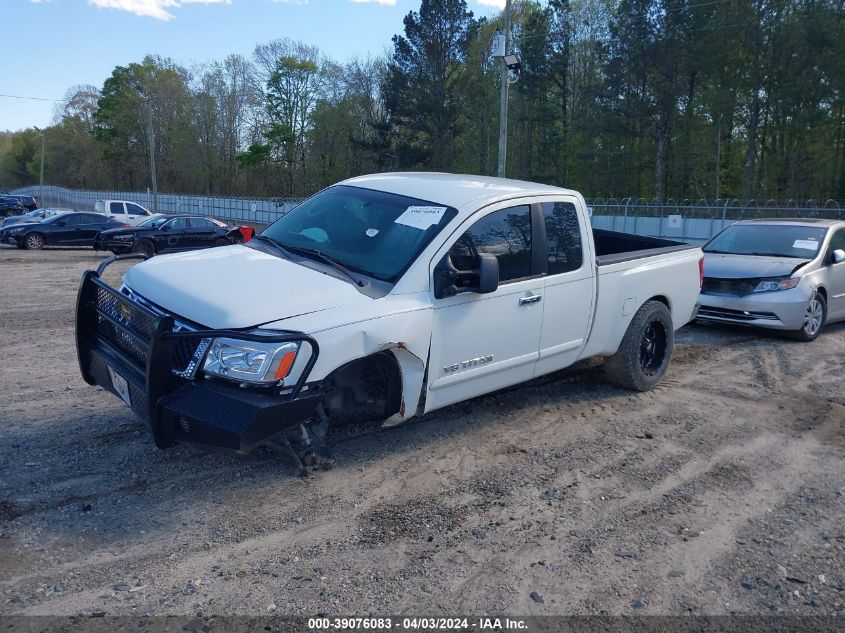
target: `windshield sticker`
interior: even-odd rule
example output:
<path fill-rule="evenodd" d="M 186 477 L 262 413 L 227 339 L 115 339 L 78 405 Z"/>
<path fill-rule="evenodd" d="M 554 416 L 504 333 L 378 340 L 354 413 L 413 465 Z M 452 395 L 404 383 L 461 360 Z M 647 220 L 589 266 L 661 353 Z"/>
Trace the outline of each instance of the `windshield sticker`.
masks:
<path fill-rule="evenodd" d="M 813 239 L 807 240 L 798 239 L 793 242 L 793 248 L 814 251 L 818 250 L 819 243 Z"/>
<path fill-rule="evenodd" d="M 409 206 L 400 216 L 396 218 L 395 223 L 420 229 L 421 230 L 426 230 L 432 226 L 438 224 L 447 210 L 447 207 L 428 206 Z"/>
<path fill-rule="evenodd" d="M 370 228 L 365 231 L 365 235 L 368 237 L 374 237 L 379 234 L 379 230 L 375 228 Z"/>

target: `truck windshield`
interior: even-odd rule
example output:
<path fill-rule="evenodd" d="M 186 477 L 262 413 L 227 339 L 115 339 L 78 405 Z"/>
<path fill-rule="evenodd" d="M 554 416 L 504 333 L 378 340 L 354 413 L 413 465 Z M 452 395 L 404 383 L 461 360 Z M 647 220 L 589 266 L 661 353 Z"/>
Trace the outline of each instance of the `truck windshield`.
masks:
<path fill-rule="evenodd" d="M 336 185 L 318 193 L 296 207 L 261 233 L 281 245 L 308 256 L 307 249 L 334 260 L 352 271 L 390 282 L 396 282 L 419 254 L 431 241 L 455 216 L 457 211 L 453 208 L 422 200 L 385 192 L 344 185 Z"/>
<path fill-rule="evenodd" d="M 715 237 L 702 248 L 703 252 L 745 255 L 753 255 L 813 259 L 816 255 L 823 240 L 827 229 L 796 225 L 778 224 L 734 224 Z"/>

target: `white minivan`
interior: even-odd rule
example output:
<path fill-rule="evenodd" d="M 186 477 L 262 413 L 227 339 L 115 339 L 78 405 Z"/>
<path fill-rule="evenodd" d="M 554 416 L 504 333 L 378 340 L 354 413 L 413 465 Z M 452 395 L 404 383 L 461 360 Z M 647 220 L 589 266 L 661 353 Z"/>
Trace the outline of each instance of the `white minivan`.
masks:
<path fill-rule="evenodd" d="M 132 226 L 136 226 L 150 217 L 163 214 L 152 213 L 137 203 L 121 200 L 97 200 L 95 204 L 95 211 L 118 221 Z"/>

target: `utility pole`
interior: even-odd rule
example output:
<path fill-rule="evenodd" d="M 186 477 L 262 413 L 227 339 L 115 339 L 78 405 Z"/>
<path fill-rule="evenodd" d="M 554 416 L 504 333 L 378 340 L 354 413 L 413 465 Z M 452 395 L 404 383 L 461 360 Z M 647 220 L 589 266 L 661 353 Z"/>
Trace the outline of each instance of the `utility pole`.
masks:
<path fill-rule="evenodd" d="M 508 102 L 509 80 L 509 69 L 507 65 L 503 63 L 501 78 L 500 111 L 500 120 L 497 175 L 501 178 L 505 178 L 506 172 L 507 144 L 507 124 Z M 511 26 L 511 0 L 506 0 L 505 11 L 505 20 L 504 31 L 505 43 L 504 54 L 507 55 L 510 48 Z"/>
<path fill-rule="evenodd" d="M 157 182 L 155 156 L 155 141 L 153 119 L 153 115 L 151 103 L 147 99 L 147 105 L 148 115 L 150 163 L 152 187 L 152 213 L 158 213 L 157 196 Z"/>
<path fill-rule="evenodd" d="M 158 212 L 157 197 L 157 184 L 155 154 L 155 140 L 153 120 L 153 114 L 151 100 L 142 86 L 137 82 L 133 82 L 135 88 L 143 100 L 147 110 L 147 116 L 151 178 L 152 190 L 152 197 L 151 210 L 154 214 Z"/>
<path fill-rule="evenodd" d="M 39 206 L 43 207 L 45 206 L 44 193 L 43 189 L 44 185 L 44 169 L 45 147 L 45 136 L 44 132 L 36 126 L 32 126 L 38 132 L 41 137 L 40 171 L 39 188 Z"/>

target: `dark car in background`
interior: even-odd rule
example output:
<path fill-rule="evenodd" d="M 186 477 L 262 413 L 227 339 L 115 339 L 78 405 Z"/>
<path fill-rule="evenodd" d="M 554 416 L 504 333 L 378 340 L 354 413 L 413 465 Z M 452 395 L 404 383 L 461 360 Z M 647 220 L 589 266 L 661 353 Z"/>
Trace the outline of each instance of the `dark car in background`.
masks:
<path fill-rule="evenodd" d="M 35 197 L 31 196 L 21 195 L 10 195 L 10 197 L 18 199 L 22 206 L 28 211 L 32 211 L 37 209 L 39 205 Z"/>
<path fill-rule="evenodd" d="M 0 229 L 0 242 L 17 246 L 18 248 L 39 249 L 45 246 L 92 246 L 95 238 L 101 231 L 127 226 L 97 213 L 79 213 L 73 212 L 53 216 L 39 222 L 14 225 Z"/>
<path fill-rule="evenodd" d="M 34 196 L 12 194 L 4 192 L 0 192 L 0 197 L 13 199 L 18 201 L 25 211 L 31 211 L 38 208 L 38 202 Z"/>
<path fill-rule="evenodd" d="M 131 252 L 137 252 L 150 257 L 156 254 L 200 249 L 243 242 L 244 237 L 240 227 L 229 225 L 219 220 L 202 216 L 178 215 L 151 217 L 135 227 L 118 228 L 104 231 L 94 239 L 94 248 L 98 250 L 107 250 L 116 254 Z"/>
<path fill-rule="evenodd" d="M 0 217 L 17 216 L 24 214 L 27 210 L 16 197 L 4 195 L 0 195 Z"/>

